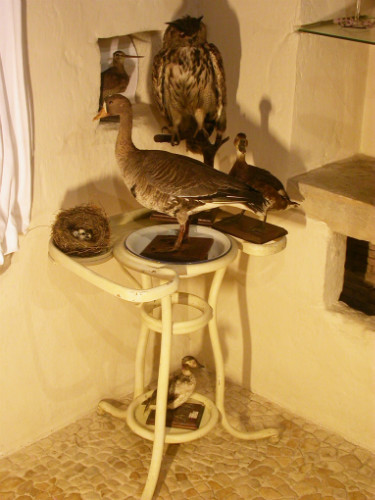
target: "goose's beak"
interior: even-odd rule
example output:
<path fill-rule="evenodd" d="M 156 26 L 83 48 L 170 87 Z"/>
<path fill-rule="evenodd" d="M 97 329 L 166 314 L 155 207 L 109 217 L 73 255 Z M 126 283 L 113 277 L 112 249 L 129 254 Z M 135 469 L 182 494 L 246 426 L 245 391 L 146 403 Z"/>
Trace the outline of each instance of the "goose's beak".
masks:
<path fill-rule="evenodd" d="M 107 111 L 106 103 L 104 102 L 103 106 L 99 112 L 93 119 L 94 120 L 96 120 L 109 116 L 109 113 Z"/>

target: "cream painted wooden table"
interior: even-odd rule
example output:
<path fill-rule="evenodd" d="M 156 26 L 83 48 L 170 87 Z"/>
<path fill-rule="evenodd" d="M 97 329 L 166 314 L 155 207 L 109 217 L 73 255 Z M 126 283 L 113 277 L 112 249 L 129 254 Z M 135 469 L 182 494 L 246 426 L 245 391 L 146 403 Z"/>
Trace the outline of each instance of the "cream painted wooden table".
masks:
<path fill-rule="evenodd" d="M 127 424 L 136 434 L 153 441 L 153 449 L 148 476 L 141 499 L 149 500 L 153 497 L 160 470 L 165 443 L 181 443 L 200 438 L 209 432 L 220 420 L 224 428 L 236 438 L 252 440 L 270 437 L 277 438 L 279 430 L 270 428 L 252 432 L 241 432 L 235 429 L 229 424 L 225 411 L 224 401 L 225 389 L 225 372 L 216 319 L 217 299 L 226 269 L 235 258 L 239 250 L 247 254 L 261 256 L 276 253 L 284 249 L 286 245 L 286 237 L 261 245 L 254 244 L 229 236 L 209 228 L 193 227 L 192 231 L 200 231 L 215 238 L 207 262 L 173 264 L 147 259 L 137 254 L 137 245 L 141 245 L 140 240 L 151 237 L 157 225 L 149 220 L 149 211 L 142 209 L 110 218 L 110 222 L 114 243 L 112 252 L 99 258 L 72 258 L 58 250 L 50 240 L 49 254 L 52 259 L 79 276 L 107 292 L 124 300 L 141 304 L 141 313 L 142 323 L 136 351 L 134 397 L 132 402 L 126 410 L 121 410 L 105 401 L 99 403 L 98 410 L 126 420 Z M 205 403 L 205 409 L 200 427 L 196 430 L 169 428 L 165 427 L 172 335 L 190 334 L 206 326 L 208 328 L 214 356 L 216 376 L 216 391 L 215 402 L 196 392 L 192 395 L 192 399 Z M 149 412 L 144 412 L 143 402 L 151 393 L 146 391 L 144 385 L 145 355 L 150 331 L 161 333 L 161 346 L 157 390 L 155 427 L 145 424 Z M 129 288 L 114 282 L 94 271 L 91 266 L 113 257 L 123 266 L 124 271 L 132 270 L 140 273 L 142 286 L 138 288 Z M 207 298 L 178 291 L 179 281 L 207 274 L 214 274 Z M 193 319 L 178 322 L 173 320 L 172 310 L 175 303 L 198 312 Z M 156 309 L 161 312 L 160 319 L 153 313 Z"/>

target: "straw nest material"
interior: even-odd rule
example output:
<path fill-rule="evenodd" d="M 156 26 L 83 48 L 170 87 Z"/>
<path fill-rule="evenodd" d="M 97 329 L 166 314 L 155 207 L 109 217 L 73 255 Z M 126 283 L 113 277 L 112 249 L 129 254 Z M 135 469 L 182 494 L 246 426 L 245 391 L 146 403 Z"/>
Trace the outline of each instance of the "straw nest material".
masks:
<path fill-rule="evenodd" d="M 110 229 L 108 219 L 104 211 L 100 208 L 90 204 L 76 206 L 70 209 L 61 210 L 57 216 L 52 228 L 52 238 L 54 243 L 59 249 L 65 253 L 73 256 L 86 257 L 94 256 L 108 251 L 110 247 Z"/>

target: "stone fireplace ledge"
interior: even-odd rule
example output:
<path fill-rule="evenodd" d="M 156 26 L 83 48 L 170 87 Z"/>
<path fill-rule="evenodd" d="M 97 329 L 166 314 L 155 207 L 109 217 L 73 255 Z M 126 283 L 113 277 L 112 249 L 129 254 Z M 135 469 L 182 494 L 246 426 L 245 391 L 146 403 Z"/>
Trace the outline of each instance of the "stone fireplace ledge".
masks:
<path fill-rule="evenodd" d="M 332 163 L 296 176 L 288 182 L 293 186 L 293 190 L 297 189 L 303 199 L 302 207 L 307 216 L 323 221 L 335 232 L 361 240 L 375 242 L 375 158 L 360 155 Z"/>

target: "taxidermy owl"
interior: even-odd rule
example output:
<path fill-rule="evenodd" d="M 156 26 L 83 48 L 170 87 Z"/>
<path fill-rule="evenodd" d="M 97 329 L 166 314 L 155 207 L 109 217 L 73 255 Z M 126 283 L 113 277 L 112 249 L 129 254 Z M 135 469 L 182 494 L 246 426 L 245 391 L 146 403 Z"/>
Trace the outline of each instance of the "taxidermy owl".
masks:
<path fill-rule="evenodd" d="M 152 77 L 153 91 L 157 105 L 167 121 L 171 144 L 176 146 L 182 139 L 186 139 L 188 149 L 195 152 L 214 149 L 214 154 L 223 142 L 222 135 L 226 128 L 226 90 L 224 69 L 221 54 L 215 45 L 206 41 L 206 27 L 202 20 L 202 16 L 198 18 L 187 16 L 165 24 L 169 25 L 164 34 L 162 47 L 153 60 Z M 212 145 L 208 139 L 215 130 L 216 139 Z"/>

